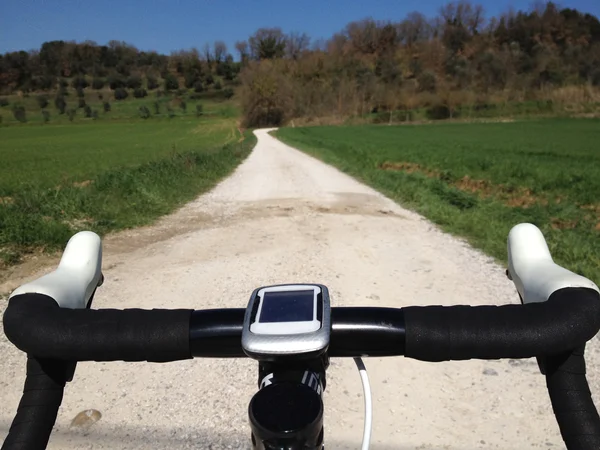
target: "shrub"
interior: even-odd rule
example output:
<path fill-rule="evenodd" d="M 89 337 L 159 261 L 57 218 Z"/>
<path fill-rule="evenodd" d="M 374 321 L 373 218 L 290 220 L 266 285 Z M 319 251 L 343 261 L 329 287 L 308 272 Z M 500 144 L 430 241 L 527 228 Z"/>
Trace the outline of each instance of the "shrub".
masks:
<path fill-rule="evenodd" d="M 179 89 L 179 84 L 178 80 L 174 75 L 169 73 L 165 78 L 164 83 L 164 87 L 166 91 L 170 91 Z"/>
<path fill-rule="evenodd" d="M 65 100 L 63 96 L 59 95 L 55 98 L 54 104 L 59 112 L 59 114 L 64 114 L 67 105 Z"/>
<path fill-rule="evenodd" d="M 139 107 L 139 114 L 142 119 L 147 119 L 151 116 L 150 111 L 146 106 L 143 106 Z"/>
<path fill-rule="evenodd" d="M 232 88 L 227 88 L 222 91 L 223 92 L 223 96 L 227 99 L 229 99 L 233 97 L 234 96 L 234 92 Z"/>
<path fill-rule="evenodd" d="M 204 87 L 202 82 L 203 81 L 199 80 L 195 82 L 193 86 L 194 92 L 199 93 L 204 91 Z"/>
<path fill-rule="evenodd" d="M 195 92 L 191 94 L 187 97 L 191 100 L 198 100 L 202 99 L 202 95 L 199 93 L 195 93 Z"/>
<path fill-rule="evenodd" d="M 214 84 L 214 88 L 217 90 L 221 90 L 222 89 L 222 85 L 220 81 L 216 81 Z"/>
<path fill-rule="evenodd" d="M 147 89 L 149 90 L 153 90 L 158 88 L 159 87 L 158 80 L 153 76 L 150 75 L 146 77 L 147 81 Z"/>
<path fill-rule="evenodd" d="M 187 89 L 178 89 L 176 92 L 176 93 L 178 96 L 182 96 L 188 93 Z"/>
<path fill-rule="evenodd" d="M 39 80 L 39 88 L 46 91 L 51 90 L 53 89 L 56 83 L 56 79 L 55 78 L 51 76 L 45 75 L 46 76 L 42 76 Z"/>
<path fill-rule="evenodd" d="M 59 83 L 59 87 L 64 89 L 64 88 L 68 87 L 68 81 L 66 79 L 62 78 Z"/>
<path fill-rule="evenodd" d="M 77 110 L 72 108 L 70 109 L 69 109 L 67 113 L 69 121 L 73 121 L 76 115 Z"/>
<path fill-rule="evenodd" d="M 201 104 L 197 104 L 196 107 L 196 115 L 197 117 L 201 117 L 203 114 L 203 105 Z"/>
<path fill-rule="evenodd" d="M 112 75 L 108 77 L 108 83 L 111 90 L 115 90 L 119 88 L 124 88 L 126 85 L 125 80 L 122 76 L 116 75 Z"/>
<path fill-rule="evenodd" d="M 92 111 L 90 106 L 89 105 L 85 105 L 84 110 L 84 117 L 87 118 L 91 118 L 92 114 Z"/>
<path fill-rule="evenodd" d="M 84 108 L 86 107 L 86 103 L 85 99 L 81 98 L 79 98 L 78 103 L 78 108 Z"/>
<path fill-rule="evenodd" d="M 143 98 L 147 96 L 148 94 L 146 90 L 146 89 L 139 87 L 135 89 L 133 94 L 135 98 Z"/>
<path fill-rule="evenodd" d="M 128 97 L 128 93 L 126 89 L 124 88 L 116 88 L 114 92 L 114 96 L 115 100 L 123 100 L 127 98 Z"/>
<path fill-rule="evenodd" d="M 160 103 L 157 101 L 156 100 L 153 104 L 154 110 L 156 115 L 160 114 Z"/>
<path fill-rule="evenodd" d="M 141 88 L 142 84 L 142 80 L 140 76 L 133 75 L 128 78 L 126 84 L 128 88 L 132 89 L 136 89 Z"/>
<path fill-rule="evenodd" d="M 50 113 L 46 110 L 42 110 L 42 114 L 43 120 L 44 123 L 48 123 L 50 120 Z"/>
<path fill-rule="evenodd" d="M 432 106 L 426 110 L 426 115 L 428 119 L 433 120 L 443 120 L 451 118 L 450 109 L 445 105 L 441 105 L 436 105 Z"/>
<path fill-rule="evenodd" d="M 103 106 L 104 112 L 110 112 L 111 110 L 111 106 L 109 102 L 103 102 Z"/>
<path fill-rule="evenodd" d="M 98 99 L 102 101 L 103 99 L 103 94 L 101 93 L 98 94 Z"/>
<path fill-rule="evenodd" d="M 77 88 L 76 93 L 77 97 L 80 98 L 84 98 L 85 95 L 83 89 L 79 88 Z"/>
<path fill-rule="evenodd" d="M 184 113 L 185 113 L 187 109 L 187 105 L 185 101 L 183 99 L 180 104 L 180 107 Z"/>
<path fill-rule="evenodd" d="M 167 106 L 167 112 L 168 116 L 170 119 L 174 117 L 175 115 L 175 113 L 173 109 L 168 105 Z"/>
<path fill-rule="evenodd" d="M 73 88 L 78 89 L 83 89 L 89 86 L 89 84 L 85 77 L 81 76 L 77 76 L 72 79 L 72 80 L 71 84 Z"/>
<path fill-rule="evenodd" d="M 15 119 L 21 123 L 26 123 L 27 121 L 26 112 L 24 107 L 22 106 L 14 106 L 13 109 L 13 114 Z"/>
<path fill-rule="evenodd" d="M 41 110 L 47 107 L 49 103 L 48 99 L 45 95 L 41 95 L 37 97 L 37 102 Z"/>
<path fill-rule="evenodd" d="M 0 107 L 4 107 L 9 105 L 10 104 L 8 100 L 9 99 L 3 98 L 5 97 L 0 97 Z"/>
<path fill-rule="evenodd" d="M 94 78 L 92 82 L 92 88 L 96 90 L 102 89 L 103 88 L 105 84 L 105 80 L 102 78 Z"/>
<path fill-rule="evenodd" d="M 212 75 L 213 74 L 208 73 L 204 78 L 205 84 L 208 85 L 212 84 L 214 83 L 214 79 Z"/>
<path fill-rule="evenodd" d="M 92 118 L 95 120 L 97 120 L 99 116 L 98 114 L 98 110 L 93 110 L 92 113 Z"/>
<path fill-rule="evenodd" d="M 0 125 L 1 125 L 3 121 L 3 118 L 0 114 Z"/>

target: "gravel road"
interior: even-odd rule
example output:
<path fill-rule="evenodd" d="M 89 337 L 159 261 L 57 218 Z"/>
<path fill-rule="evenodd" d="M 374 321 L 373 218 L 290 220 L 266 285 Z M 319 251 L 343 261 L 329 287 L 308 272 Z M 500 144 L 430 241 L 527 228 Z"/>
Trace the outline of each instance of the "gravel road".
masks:
<path fill-rule="evenodd" d="M 459 239 L 443 233 L 422 217 L 409 211 L 331 167 L 277 141 L 264 130 L 258 130 L 258 146 L 234 174 L 211 191 L 153 226 L 116 235 L 105 239 L 105 283 L 96 296 L 95 307 L 186 307 L 190 308 L 245 307 L 251 290 L 260 285 L 288 282 L 319 282 L 329 286 L 334 305 L 400 306 L 422 304 L 496 304 L 519 301 L 512 285 L 505 277 L 503 268 Z M 195 360 L 168 364 L 112 363 L 79 363 L 74 381 L 68 385 L 49 449 L 248 449 L 247 405 L 256 387 L 256 364 L 248 360 Z M 458 363 L 426 363 L 399 358 L 374 358 L 365 360 L 373 386 L 374 408 L 373 449 L 506 449 L 563 448 L 551 411 L 544 383 L 534 360 L 471 361 Z M 362 434 L 363 402 L 359 376 L 351 360 L 334 360 L 328 374 L 326 405 L 326 442 L 331 449 L 359 449 Z M 0 438 L 5 437 L 22 389 L 25 359 L 1 334 L 0 341 Z M 588 364 L 593 390 L 599 393 L 599 347 L 596 339 L 588 347 Z M 102 417 L 96 422 L 79 418 L 70 426 L 80 411 L 98 410 Z"/>

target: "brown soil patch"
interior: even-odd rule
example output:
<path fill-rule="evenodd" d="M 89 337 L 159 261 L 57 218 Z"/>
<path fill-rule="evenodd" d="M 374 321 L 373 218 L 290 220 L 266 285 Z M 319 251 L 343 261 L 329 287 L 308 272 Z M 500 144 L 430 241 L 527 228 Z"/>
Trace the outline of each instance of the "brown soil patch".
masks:
<path fill-rule="evenodd" d="M 552 218 L 551 221 L 551 227 L 556 230 L 559 230 L 572 229 L 576 227 L 578 223 L 576 220 L 563 220 L 556 218 Z"/>
<path fill-rule="evenodd" d="M 83 188 L 88 186 L 92 184 L 93 182 L 93 180 L 84 180 L 86 181 L 78 182 L 74 182 L 73 185 L 75 187 Z"/>
<path fill-rule="evenodd" d="M 426 169 L 416 163 L 406 162 L 384 162 L 378 167 L 383 170 L 394 171 L 400 171 L 408 173 L 420 173 L 425 175 L 429 177 L 439 177 L 440 173 L 436 170 Z"/>
<path fill-rule="evenodd" d="M 535 196 L 528 188 L 510 188 L 504 185 L 494 185 L 489 180 L 472 179 L 470 176 L 466 175 L 454 183 L 455 187 L 462 191 L 472 193 L 484 198 L 496 197 L 502 201 L 506 206 L 527 208 L 539 203 L 542 204 L 547 204 L 548 200 Z M 383 170 L 402 171 L 406 173 L 420 173 L 432 178 L 440 178 L 441 174 L 439 171 L 424 168 L 417 163 L 405 162 L 385 162 L 378 167 Z"/>
<path fill-rule="evenodd" d="M 597 231 L 600 231 L 600 222 L 598 222 L 595 227 L 596 232 Z"/>

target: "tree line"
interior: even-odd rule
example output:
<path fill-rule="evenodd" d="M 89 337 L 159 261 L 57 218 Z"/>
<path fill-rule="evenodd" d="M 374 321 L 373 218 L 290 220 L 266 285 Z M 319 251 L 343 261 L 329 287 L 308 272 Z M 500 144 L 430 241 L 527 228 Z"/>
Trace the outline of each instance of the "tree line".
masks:
<path fill-rule="evenodd" d="M 238 86 L 246 123 L 251 126 L 278 125 L 295 118 L 349 117 L 375 113 L 408 121 L 416 108 L 426 108 L 441 117 L 452 117 L 465 111 L 476 112 L 502 102 L 555 101 L 600 102 L 600 22 L 595 16 L 569 8 L 560 8 L 552 2 L 538 4 L 527 11 L 514 11 L 495 17 L 486 18 L 482 6 L 461 0 L 443 6 L 436 17 L 429 18 L 415 11 L 399 22 L 366 19 L 350 23 L 329 39 L 312 42 L 309 36 L 300 32 L 285 33 L 279 28 L 261 28 L 248 38 L 235 44 L 236 59 L 221 40 L 200 49 L 182 50 L 167 55 L 140 50 L 124 42 L 112 41 L 105 45 L 59 41 L 45 42 L 39 50 L 0 54 L 0 94 L 39 91 L 59 91 L 70 85 L 80 93 L 85 89 L 112 89 L 117 100 L 128 95 L 128 88 L 136 96 L 145 96 L 146 90 L 163 89 L 168 92 L 229 89 L 226 97 L 233 95 L 233 87 Z"/>
<path fill-rule="evenodd" d="M 595 16 L 568 8 L 561 9 L 551 2 L 540 4 L 527 11 L 516 11 L 487 19 L 481 6 L 464 1 L 446 4 L 436 17 L 428 18 L 415 11 L 399 22 L 382 22 L 369 19 L 353 22 L 327 40 L 310 45 L 305 35 L 284 36 L 279 29 L 264 30 L 236 46 L 246 64 L 242 73 L 242 99 L 246 122 L 250 125 L 278 125 L 294 118 L 311 118 L 361 116 L 374 112 L 388 119 L 410 120 L 414 108 L 427 108 L 434 118 L 449 118 L 467 110 L 471 113 L 504 102 L 543 101 L 544 105 L 561 100 L 575 102 L 600 102 L 600 22 Z"/>

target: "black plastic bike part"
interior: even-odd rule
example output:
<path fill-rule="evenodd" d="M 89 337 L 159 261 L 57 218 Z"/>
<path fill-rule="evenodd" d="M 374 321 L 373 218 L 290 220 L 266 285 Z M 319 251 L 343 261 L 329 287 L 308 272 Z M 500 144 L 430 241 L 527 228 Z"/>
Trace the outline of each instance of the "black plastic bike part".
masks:
<path fill-rule="evenodd" d="M 546 374 L 546 382 L 553 409 L 563 440 L 569 450 L 600 450 L 600 417 L 593 402 L 586 378 L 586 370 L 584 356 L 585 345 L 576 350 L 559 355 L 544 357 L 542 361 Z"/>
<path fill-rule="evenodd" d="M 10 299 L 3 318 L 4 331 L 8 339 L 19 349 L 29 354 L 50 359 L 76 361 L 112 361 L 116 360 L 133 361 L 167 362 L 191 358 L 189 333 L 191 310 L 151 310 L 131 309 L 121 310 L 105 309 L 97 310 L 60 308 L 52 298 L 39 294 L 23 294 Z"/>
<path fill-rule="evenodd" d="M 191 355 L 194 357 L 217 357 L 221 358 L 228 357 L 240 358 L 246 356 L 242 349 L 241 342 L 242 329 L 245 309 L 241 308 L 235 309 L 224 309 L 202 310 L 193 311 L 190 318 L 189 335 Z"/>
<path fill-rule="evenodd" d="M 66 382 L 69 377 L 72 363 L 62 361 L 42 360 L 28 356 L 26 376 L 23 393 L 16 415 L 10 427 L 9 431 L 1 450 L 42 450 L 46 448 L 61 403 Z"/>
<path fill-rule="evenodd" d="M 321 396 L 312 388 L 300 382 L 285 381 L 281 382 L 276 381 L 259 390 L 253 397 L 249 405 L 248 411 L 252 435 L 253 447 L 257 450 L 312 450 L 321 449 L 323 441 L 323 404 Z"/>
<path fill-rule="evenodd" d="M 425 361 L 438 361 L 480 359 L 525 358 L 543 355 L 564 353 L 579 347 L 595 336 L 600 328 L 600 294 L 595 290 L 583 288 L 566 288 L 554 292 L 546 302 L 520 305 L 486 306 L 454 306 L 448 307 L 436 306 L 403 308 L 406 327 L 406 356 Z"/>
<path fill-rule="evenodd" d="M 286 362 L 272 362 L 260 361 L 258 365 L 258 385 L 259 389 L 269 384 L 286 381 L 299 382 L 308 385 L 322 394 L 326 387 L 326 371 L 329 366 L 329 357 L 325 354 L 312 360 L 301 360 L 294 362 L 290 361 Z"/>
<path fill-rule="evenodd" d="M 356 357 L 367 356 L 378 357 L 403 355 L 405 350 L 405 325 L 404 310 L 395 308 L 357 307 L 334 307 L 332 311 L 332 331 L 329 349 L 328 353 L 330 357 Z"/>

